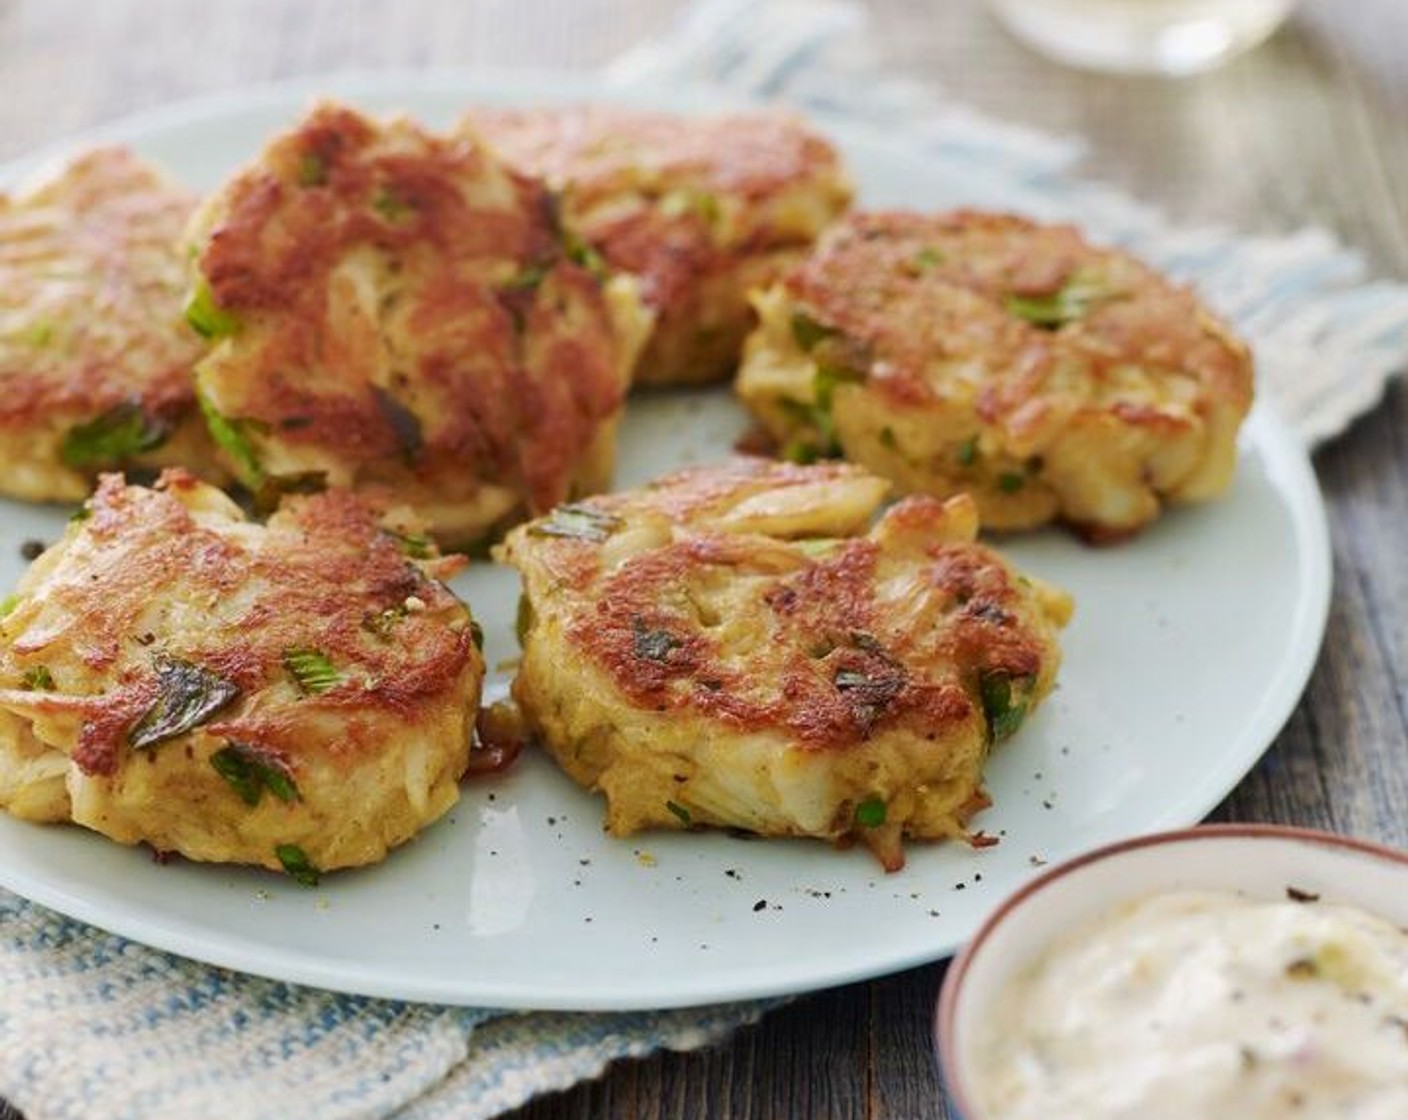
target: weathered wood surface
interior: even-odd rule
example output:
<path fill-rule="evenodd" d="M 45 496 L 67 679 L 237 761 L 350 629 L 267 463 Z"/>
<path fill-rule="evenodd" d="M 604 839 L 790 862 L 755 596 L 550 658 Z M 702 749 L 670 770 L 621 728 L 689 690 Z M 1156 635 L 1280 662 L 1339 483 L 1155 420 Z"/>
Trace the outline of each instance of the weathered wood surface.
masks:
<path fill-rule="evenodd" d="M 1009 41 L 976 0 L 878 0 L 872 5 L 881 42 L 897 70 L 937 82 L 957 97 L 1000 116 L 1086 137 L 1092 150 L 1086 168 L 1183 217 L 1268 233 L 1322 223 L 1362 251 L 1378 273 L 1408 279 L 1408 11 L 1398 0 L 1315 0 L 1265 47 L 1214 74 L 1183 83 L 1086 77 L 1043 62 Z M 259 81 L 335 70 L 443 66 L 590 68 L 667 24 L 678 4 L 650 0 L 489 0 L 473 5 L 420 0 L 159 0 L 0 0 L 0 160 L 140 108 Z M 1316 456 L 1330 510 L 1338 582 L 1326 644 L 1305 698 L 1268 755 L 1217 812 L 1219 818 L 1281 821 L 1328 827 L 1408 847 L 1408 532 L 1408 393 L 1395 388 L 1380 409 Z M 527 1106 L 517 1120 L 673 1120 L 819 1117 L 915 1120 L 946 1117 L 930 1052 L 930 1017 L 943 966 L 934 966 L 801 999 L 714 1051 L 623 1063 L 597 1082 Z"/>

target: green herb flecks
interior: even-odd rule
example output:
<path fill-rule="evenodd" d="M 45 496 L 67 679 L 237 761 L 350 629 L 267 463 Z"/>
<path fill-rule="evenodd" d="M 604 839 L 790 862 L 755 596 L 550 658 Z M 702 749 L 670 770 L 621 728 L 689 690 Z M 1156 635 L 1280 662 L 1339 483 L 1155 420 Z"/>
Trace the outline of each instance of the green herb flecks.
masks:
<path fill-rule="evenodd" d="M 871 798 L 859 803 L 855 810 L 855 820 L 857 824 L 865 828 L 877 828 L 885 824 L 887 817 L 887 805 L 881 798 Z"/>
<path fill-rule="evenodd" d="M 806 466 L 814 463 L 823 457 L 822 451 L 813 441 L 798 437 L 789 441 L 782 449 L 780 454 L 783 459 L 794 464 Z"/>
<path fill-rule="evenodd" d="M 275 853 L 285 871 L 300 884 L 306 887 L 317 887 L 320 877 L 320 871 L 310 860 L 301 847 L 295 844 L 280 844 L 275 847 Z"/>
<path fill-rule="evenodd" d="M 1023 473 L 1009 471 L 1001 473 L 998 478 L 997 483 L 999 490 L 1006 494 L 1014 494 L 1023 489 L 1026 484 L 1026 477 Z"/>
<path fill-rule="evenodd" d="M 927 271 L 944 262 L 944 254 L 939 250 L 931 246 L 925 246 L 918 251 L 912 259 L 913 267 L 918 271 Z"/>
<path fill-rule="evenodd" d="M 252 427 L 251 422 L 228 418 L 221 414 L 204 391 L 197 387 L 196 397 L 208 430 L 214 442 L 228 455 L 241 481 L 252 490 L 258 490 L 266 480 L 253 445 L 247 436 Z"/>
<path fill-rule="evenodd" d="M 552 537 L 578 540 L 601 544 L 621 525 L 621 519 L 613 515 L 586 504 L 573 503 L 559 506 L 545 518 L 531 524 L 528 529 L 530 535 L 541 537 Z"/>
<path fill-rule="evenodd" d="M 823 324 L 811 316 L 803 312 L 795 312 L 791 320 L 791 330 L 794 340 L 801 349 L 809 352 L 821 342 L 838 334 L 838 330 Z"/>
<path fill-rule="evenodd" d="M 573 231 L 563 233 L 563 250 L 569 260 L 588 271 L 599 280 L 605 280 L 608 273 L 608 267 L 604 259 L 598 251 Z"/>
<path fill-rule="evenodd" d="M 531 292 L 536 290 L 551 271 L 553 266 L 552 261 L 534 261 L 525 266 L 503 286 L 506 292 Z"/>
<path fill-rule="evenodd" d="M 26 338 L 30 345 L 38 350 L 48 347 L 54 340 L 56 333 L 53 323 L 41 321 L 30 328 Z"/>
<path fill-rule="evenodd" d="M 289 805 L 301 798 L 294 780 L 281 763 L 270 755 L 248 744 L 232 741 L 230 745 L 214 753 L 210 759 L 212 767 L 226 780 L 246 804 L 252 807 L 257 805 L 266 789 L 279 800 Z"/>
<path fill-rule="evenodd" d="M 682 188 L 669 192 L 662 197 L 659 204 L 661 212 L 669 217 L 681 217 L 693 214 L 710 227 L 716 226 L 722 216 L 722 210 L 717 196 L 709 192 L 695 189 Z"/>
<path fill-rule="evenodd" d="M 219 306 L 207 280 L 200 279 L 187 297 L 184 309 L 186 321 L 200 336 L 213 341 L 236 334 L 240 326 L 238 317 L 233 313 Z"/>
<path fill-rule="evenodd" d="M 1008 311 L 1040 328 L 1054 330 L 1082 318 L 1097 306 L 1116 298 L 1117 294 L 1105 284 L 1092 278 L 1075 276 L 1055 293 L 1042 296 L 1008 296 L 1005 301 Z"/>
<path fill-rule="evenodd" d="M 978 454 L 978 437 L 975 435 L 966 440 L 960 445 L 956 454 L 956 458 L 959 465 L 966 468 L 972 466 L 976 461 Z"/>
<path fill-rule="evenodd" d="M 641 617 L 637 616 L 632 618 L 632 646 L 634 655 L 639 659 L 662 663 L 667 662 L 671 651 L 681 646 L 682 642 L 667 631 L 648 627 Z"/>
<path fill-rule="evenodd" d="M 12 593 L 5 596 L 0 602 L 0 619 L 4 619 L 14 612 L 21 601 L 21 596 L 17 593 Z"/>
<path fill-rule="evenodd" d="M 302 154 L 299 161 L 297 179 L 299 185 L 303 187 L 311 187 L 325 185 L 328 180 L 328 169 L 325 159 L 318 153 L 309 151 Z"/>
<path fill-rule="evenodd" d="M 29 691 L 52 691 L 55 687 L 55 682 L 49 669 L 43 665 L 37 665 L 26 669 L 22 676 L 21 689 Z"/>
<path fill-rule="evenodd" d="M 823 556 L 835 549 L 841 542 L 841 538 L 801 538 L 792 542 L 808 556 L 814 558 Z"/>
<path fill-rule="evenodd" d="M 382 187 L 375 192 L 371 200 L 372 209 L 387 222 L 396 223 L 411 213 L 413 208 L 409 203 L 405 201 L 389 188 Z"/>
<path fill-rule="evenodd" d="M 203 667 L 168 654 L 158 654 L 154 659 L 157 688 L 156 698 L 128 733 L 128 742 L 134 748 L 147 749 L 193 730 L 236 699 L 241 691 L 236 684 Z"/>
<path fill-rule="evenodd" d="M 692 816 L 688 809 L 672 800 L 667 800 L 665 804 L 668 811 L 670 811 L 684 826 L 689 827 L 692 823 Z"/>
<path fill-rule="evenodd" d="M 303 693 L 310 695 L 325 693 L 341 684 L 344 678 L 326 654 L 316 649 L 304 647 L 286 649 L 282 658 L 283 665 Z"/>
<path fill-rule="evenodd" d="M 108 410 L 92 420 L 74 427 L 65 435 L 59 454 L 65 465 L 74 468 L 86 468 L 120 463 L 159 446 L 170 435 L 168 426 L 147 414 L 140 404 L 134 401 L 126 401 Z"/>
<path fill-rule="evenodd" d="M 998 741 L 1008 738 L 1018 730 L 1027 715 L 1029 702 L 1024 694 L 1030 686 L 1031 680 L 1028 676 L 1015 679 L 1005 672 L 986 672 L 980 679 L 980 695 L 983 709 L 993 740 Z"/>
<path fill-rule="evenodd" d="M 881 429 L 879 436 L 879 441 L 882 447 L 892 451 L 898 450 L 897 440 L 893 428 L 886 426 Z"/>

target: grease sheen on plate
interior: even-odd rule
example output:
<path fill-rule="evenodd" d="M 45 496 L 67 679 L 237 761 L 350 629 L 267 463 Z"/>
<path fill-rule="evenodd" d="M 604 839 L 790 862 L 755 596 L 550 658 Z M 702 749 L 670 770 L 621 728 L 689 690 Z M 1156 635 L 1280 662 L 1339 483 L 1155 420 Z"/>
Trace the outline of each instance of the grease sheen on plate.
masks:
<path fill-rule="evenodd" d="M 30 898 L 147 944 L 269 977 L 373 995 L 518 1008 L 619 1009 L 675 1006 L 807 990 L 941 958 L 968 937 L 994 903 L 1044 863 L 1129 834 L 1195 822 L 1231 789 L 1279 731 L 1305 684 L 1323 632 L 1331 576 L 1323 511 L 1308 460 L 1285 428 L 1260 406 L 1244 430 L 1238 478 L 1225 501 L 1171 513 L 1131 545 L 1093 551 L 1054 531 L 1001 541 L 1015 562 L 1073 592 L 1077 603 L 1058 691 L 1019 736 L 999 748 L 987 770 L 995 805 L 973 823 L 1002 841 L 993 848 L 912 845 L 906 870 L 886 877 L 864 851 L 836 852 L 812 843 L 676 833 L 615 841 L 601 833 L 602 804 L 533 754 L 502 777 L 469 783 L 450 817 L 376 868 L 331 876 L 314 892 L 269 874 L 217 866 L 157 865 L 143 849 L 122 849 L 77 828 L 36 827 L 0 817 L 0 883 Z M 376 111 L 404 110 L 433 124 L 448 124 L 470 104 L 599 99 L 686 109 L 717 104 L 702 97 L 549 80 L 385 77 L 373 80 L 325 80 L 192 104 L 109 127 L 93 138 L 130 143 L 200 190 L 212 187 L 320 93 Z M 669 468 L 725 455 L 747 422 L 726 391 L 636 396 L 623 427 L 617 485 L 635 485 Z M 1032 207 L 1032 200 L 854 126 L 815 119 L 843 150 L 856 175 L 862 205 Z M 484 563 L 454 581 L 485 626 L 489 666 L 515 656 L 516 575 Z M 21 543 L 56 538 L 69 511 L 0 501 L 0 581 L 9 588 L 22 570 Z M 488 698 L 503 694 L 510 674 L 491 674 Z"/>

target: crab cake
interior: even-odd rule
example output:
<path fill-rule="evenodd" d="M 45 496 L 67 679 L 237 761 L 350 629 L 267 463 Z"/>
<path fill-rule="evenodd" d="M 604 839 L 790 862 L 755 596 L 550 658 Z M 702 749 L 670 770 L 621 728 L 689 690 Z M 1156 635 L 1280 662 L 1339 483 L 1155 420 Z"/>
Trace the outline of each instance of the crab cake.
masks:
<path fill-rule="evenodd" d="M 253 524 L 219 491 L 175 469 L 148 490 L 105 475 L 81 518 L 25 573 L 0 625 L 0 805 L 31 821 L 75 821 L 124 844 L 141 842 L 197 860 L 280 866 L 306 881 L 322 870 L 373 863 L 445 812 L 457 799 L 457 781 L 466 766 L 484 669 L 469 612 L 441 583 L 462 561 L 438 557 L 414 521 L 398 511 L 383 515 L 346 490 L 290 498 L 266 525 Z"/>
<path fill-rule="evenodd" d="M 1253 400 L 1253 367 L 1248 349 L 1185 288 L 1176 286 L 1124 253 L 1090 246 L 1070 226 L 1044 226 L 1009 215 L 963 211 L 937 216 L 897 213 L 855 214 L 832 230 L 815 252 L 757 299 L 762 324 L 749 341 L 737 391 L 791 458 L 841 454 L 893 480 L 902 491 L 974 495 L 985 528 L 1022 529 L 1061 519 L 1095 540 L 1119 539 L 1137 531 L 1157 516 L 1163 504 L 1209 500 L 1227 489 L 1235 467 L 1237 431 Z"/>
<path fill-rule="evenodd" d="M 194 402 L 190 372 L 203 347 L 181 318 L 186 272 L 179 239 L 196 202 L 193 196 L 124 148 L 100 148 L 79 156 L 56 176 L 27 194 L 0 197 L 0 464 L 0 492 L 31 501 L 78 501 L 87 496 L 100 468 L 182 464 L 208 472 L 214 459 Z"/>
<path fill-rule="evenodd" d="M 618 836 L 653 827 L 725 826 L 763 834 L 864 841 L 891 871 L 903 865 L 902 838 L 967 837 L 969 817 L 986 804 L 982 767 L 992 743 L 1011 734 L 1052 687 L 1059 660 L 1057 632 L 1071 613 L 1066 595 L 1017 573 L 992 550 L 974 542 L 978 519 L 969 498 L 908 497 L 871 524 L 888 484 L 844 463 L 803 466 L 742 459 L 723 466 L 685 470 L 640 489 L 565 507 L 508 535 L 502 555 L 523 574 L 522 665 L 512 691 L 530 730 L 576 781 L 607 795 L 607 829 Z"/>
<path fill-rule="evenodd" d="M 313 487 L 384 487 L 427 519 L 441 543 L 470 544 L 497 528 L 609 483 L 614 452 L 614 430 L 644 322 L 629 281 L 604 282 L 571 257 L 547 189 L 505 168 L 473 137 L 442 138 L 400 118 L 379 123 L 335 104 L 321 104 L 214 195 L 192 224 L 198 276 L 187 310 L 190 322 L 215 342 L 196 370 L 199 399 L 231 469 L 248 488 L 266 495 Z"/>
<path fill-rule="evenodd" d="M 833 146 L 798 120 L 781 114 L 755 113 L 693 118 L 668 113 L 590 107 L 476 111 L 468 119 L 511 163 L 561 189 L 566 218 L 611 268 L 640 278 L 645 301 L 656 315 L 656 326 L 635 371 L 636 384 L 704 383 L 733 376 L 743 341 L 754 320 L 746 293 L 769 282 L 802 253 L 851 200 L 850 185 Z"/>

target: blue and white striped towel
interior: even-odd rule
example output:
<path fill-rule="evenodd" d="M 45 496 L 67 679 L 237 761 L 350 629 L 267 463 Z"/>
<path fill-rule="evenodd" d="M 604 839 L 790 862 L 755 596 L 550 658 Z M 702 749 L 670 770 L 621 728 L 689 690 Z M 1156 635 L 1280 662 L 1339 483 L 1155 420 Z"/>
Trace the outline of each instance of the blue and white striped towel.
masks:
<path fill-rule="evenodd" d="M 769 1005 L 756 1003 L 657 1013 L 521 1015 L 342 996 L 234 974 L 148 950 L 0 892 L 0 1092 L 35 1120 L 162 1120 L 203 1116 L 232 1120 L 373 1120 L 469 1120 L 501 1114 L 534 1096 L 596 1075 L 616 1058 L 707 1045 L 759 1016 Z M 1274 381 L 1269 387 L 1309 444 L 1330 437 L 1377 400 L 1388 377 L 1408 364 L 1408 287 L 1363 281 L 1361 264 L 1321 231 L 1276 239 L 1240 240 L 1219 229 L 1172 229 L 1156 213 L 1107 188 L 1073 177 L 1079 144 L 984 120 L 911 83 L 886 78 L 869 48 L 863 8 L 849 0 L 700 0 L 671 35 L 618 61 L 607 76 L 617 83 L 716 83 L 737 94 L 784 99 L 801 107 L 873 122 L 954 166 L 956 177 L 980 174 L 1002 186 L 1002 204 L 1046 216 L 1066 216 L 1193 281 L 1252 336 Z"/>

